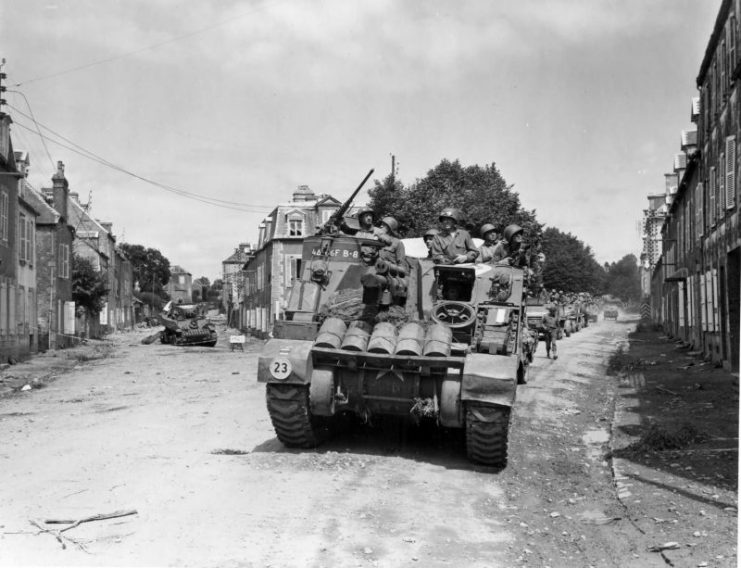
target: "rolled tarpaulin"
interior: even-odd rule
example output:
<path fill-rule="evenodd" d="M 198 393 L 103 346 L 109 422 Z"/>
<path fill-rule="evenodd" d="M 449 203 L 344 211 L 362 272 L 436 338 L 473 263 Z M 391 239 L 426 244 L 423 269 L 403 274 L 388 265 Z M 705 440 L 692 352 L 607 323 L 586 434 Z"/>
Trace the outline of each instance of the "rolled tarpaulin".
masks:
<path fill-rule="evenodd" d="M 400 355 L 412 355 L 417 356 L 421 355 L 423 347 L 425 334 L 424 329 L 421 324 L 414 322 L 408 322 L 402 326 L 398 334 L 398 339 L 395 354 Z"/>
<path fill-rule="evenodd" d="M 397 335 L 395 325 L 389 322 L 379 322 L 374 328 L 367 347 L 368 352 L 374 353 L 393 354 L 397 343 Z"/>
<path fill-rule="evenodd" d="M 362 321 L 355 321 L 350 323 L 341 344 L 341 349 L 349 351 L 366 351 L 370 336 L 371 328 L 370 324 Z"/>
<path fill-rule="evenodd" d="M 425 337 L 425 341 L 423 353 L 426 356 L 439 356 L 446 357 L 450 355 L 452 339 L 452 330 L 448 327 L 442 324 L 436 323 L 428 328 Z"/>
<path fill-rule="evenodd" d="M 331 317 L 325 320 L 320 328 L 314 345 L 318 347 L 339 349 L 346 332 L 347 326 L 341 318 Z"/>

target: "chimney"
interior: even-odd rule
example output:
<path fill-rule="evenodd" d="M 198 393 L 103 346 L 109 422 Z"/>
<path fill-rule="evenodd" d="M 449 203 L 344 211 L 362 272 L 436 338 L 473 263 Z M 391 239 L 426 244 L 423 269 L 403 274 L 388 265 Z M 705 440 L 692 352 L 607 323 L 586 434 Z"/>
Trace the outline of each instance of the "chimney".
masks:
<path fill-rule="evenodd" d="M 64 169 L 64 165 L 62 161 L 57 161 L 57 171 L 52 177 L 53 187 L 52 191 L 53 199 L 53 206 L 56 210 L 64 219 L 68 218 L 67 202 L 69 197 L 69 191 L 68 182 L 65 176 Z"/>
<path fill-rule="evenodd" d="M 75 203 L 80 204 L 79 197 L 79 193 L 77 192 L 70 192 L 69 195 L 70 197 Z"/>
<path fill-rule="evenodd" d="M 104 222 L 98 221 L 99 223 L 105 230 L 107 232 L 111 235 L 113 234 L 112 231 L 112 227 L 113 223 L 111 222 Z"/>

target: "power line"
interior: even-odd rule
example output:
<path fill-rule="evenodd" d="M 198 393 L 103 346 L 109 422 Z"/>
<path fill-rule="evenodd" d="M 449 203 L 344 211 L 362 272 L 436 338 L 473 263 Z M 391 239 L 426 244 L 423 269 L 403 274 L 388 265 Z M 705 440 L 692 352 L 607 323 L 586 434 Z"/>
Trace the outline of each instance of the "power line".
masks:
<path fill-rule="evenodd" d="M 30 115 L 31 120 L 33 121 L 36 126 L 38 134 L 42 142 L 43 146 L 51 165 L 51 168 L 54 169 L 54 163 L 50 153 L 42 135 L 40 131 L 38 122 L 36 120 L 29 102 L 25 94 L 20 91 L 15 90 L 11 90 L 7 92 L 18 94 L 22 96 L 28 108 Z"/>
<path fill-rule="evenodd" d="M 136 54 L 151 50 L 191 37 L 202 34 L 231 23 L 248 15 L 253 14 L 263 9 L 263 5 L 247 11 L 239 13 L 228 20 L 224 20 L 203 28 L 172 37 L 164 41 L 106 58 L 69 68 L 50 74 L 29 79 L 12 85 L 16 87 L 32 83 L 57 77 L 114 61 L 126 58 Z"/>
<path fill-rule="evenodd" d="M 14 124 L 38 135 L 42 138 L 95 162 L 149 184 L 180 196 L 192 199 L 207 204 L 234 210 L 261 213 L 269 212 L 274 207 L 259 206 L 207 197 L 158 182 L 135 173 L 115 164 L 75 143 L 40 123 L 37 123 L 45 130 L 69 143 L 65 144 L 56 139 L 46 136 L 40 132 L 36 132 L 31 128 L 15 119 Z M 26 118 L 31 118 L 12 105 L 8 105 Z"/>

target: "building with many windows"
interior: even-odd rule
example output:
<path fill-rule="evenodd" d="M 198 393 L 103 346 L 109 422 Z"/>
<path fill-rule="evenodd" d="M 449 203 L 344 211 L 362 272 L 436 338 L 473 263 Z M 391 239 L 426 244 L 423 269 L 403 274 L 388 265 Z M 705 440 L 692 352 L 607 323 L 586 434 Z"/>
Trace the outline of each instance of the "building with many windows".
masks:
<path fill-rule="evenodd" d="M 723 0 L 697 78 L 699 96 L 692 104 L 691 119 L 697 126 L 696 132 L 689 131 L 682 136 L 682 158 L 674 162 L 679 181 L 677 192 L 669 199 L 666 219 L 661 228 L 663 251 L 654 268 L 651 287 L 655 318 L 671 336 L 681 339 L 698 350 L 715 363 L 733 370 L 739 369 L 739 317 L 741 294 L 741 233 L 739 229 L 738 162 L 738 141 L 741 134 L 740 107 L 741 58 L 738 53 L 740 0 Z"/>
<path fill-rule="evenodd" d="M 299 278 L 302 270 L 301 261 L 304 237 L 314 234 L 326 223 L 342 203 L 328 195 L 316 195 L 307 185 L 301 185 L 293 192 L 291 202 L 280 204 L 263 220 L 258 229 L 258 243 L 253 255 L 244 265 L 244 292 L 241 299 L 239 322 L 240 327 L 258 336 L 266 336 L 272 329 L 273 322 L 279 317 L 286 305 L 295 279 Z"/>

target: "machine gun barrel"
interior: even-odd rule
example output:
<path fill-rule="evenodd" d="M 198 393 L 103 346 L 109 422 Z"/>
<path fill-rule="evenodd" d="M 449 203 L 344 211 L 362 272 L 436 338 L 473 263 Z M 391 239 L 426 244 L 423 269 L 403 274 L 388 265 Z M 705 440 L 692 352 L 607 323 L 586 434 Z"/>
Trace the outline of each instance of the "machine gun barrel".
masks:
<path fill-rule="evenodd" d="M 346 213 L 355 198 L 370 177 L 373 173 L 375 169 L 371 169 L 350 196 L 333 214 L 320 231 L 320 234 L 330 234 L 335 233 L 338 229 L 342 219 Z"/>

